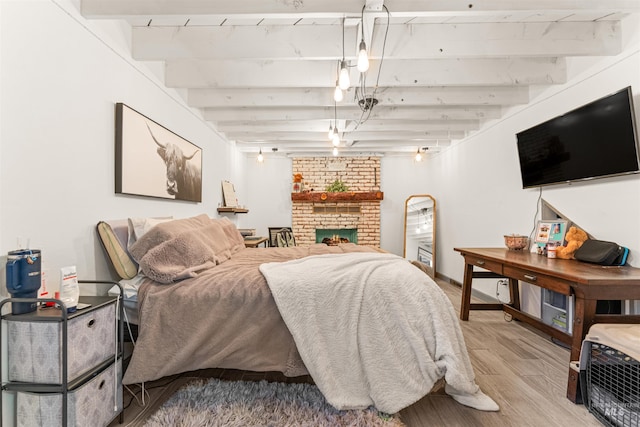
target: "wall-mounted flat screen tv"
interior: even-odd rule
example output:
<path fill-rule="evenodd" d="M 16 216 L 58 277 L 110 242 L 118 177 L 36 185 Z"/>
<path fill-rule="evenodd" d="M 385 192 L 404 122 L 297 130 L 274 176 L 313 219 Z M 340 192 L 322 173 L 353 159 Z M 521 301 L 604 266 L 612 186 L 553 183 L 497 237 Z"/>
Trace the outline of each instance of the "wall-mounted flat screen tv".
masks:
<path fill-rule="evenodd" d="M 638 142 L 631 86 L 599 99 L 533 127 L 517 133 L 517 145 L 523 188 L 528 188 L 617 175 L 636 173 L 640 172 L 640 164 L 638 152 Z"/>

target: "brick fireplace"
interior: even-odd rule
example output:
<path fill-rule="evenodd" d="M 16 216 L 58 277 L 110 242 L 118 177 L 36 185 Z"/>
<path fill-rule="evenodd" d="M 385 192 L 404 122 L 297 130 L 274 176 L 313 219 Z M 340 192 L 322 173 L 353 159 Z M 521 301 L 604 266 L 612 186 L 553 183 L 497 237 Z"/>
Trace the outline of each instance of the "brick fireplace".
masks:
<path fill-rule="evenodd" d="M 380 246 L 380 203 L 382 196 L 380 189 L 380 157 L 301 157 L 293 159 L 293 174 L 300 173 L 304 178 L 304 194 L 292 194 L 292 226 L 297 243 L 303 245 L 316 243 L 316 229 L 346 230 L 351 229 L 357 230 L 357 243 L 363 245 Z M 342 193 L 330 193 L 325 191 L 337 178 L 348 187 L 349 191 Z"/>

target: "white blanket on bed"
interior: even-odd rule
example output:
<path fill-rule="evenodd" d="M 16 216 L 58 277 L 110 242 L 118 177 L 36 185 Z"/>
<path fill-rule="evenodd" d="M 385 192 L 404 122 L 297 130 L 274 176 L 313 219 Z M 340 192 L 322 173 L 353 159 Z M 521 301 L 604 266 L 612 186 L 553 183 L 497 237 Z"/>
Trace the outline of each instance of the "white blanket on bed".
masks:
<path fill-rule="evenodd" d="M 442 376 L 447 383 L 447 392 L 463 404 L 485 410 L 498 410 L 497 404 L 480 391 L 474 380 L 474 375 L 456 314 L 448 298 L 428 276 L 404 259 L 392 254 L 366 253 L 313 256 L 287 262 L 262 264 L 260 270 L 266 278 L 279 310 L 294 339 L 306 367 L 329 403 L 338 409 L 366 408 L 372 405 L 382 412 L 395 413 L 412 404 L 427 394 Z"/>

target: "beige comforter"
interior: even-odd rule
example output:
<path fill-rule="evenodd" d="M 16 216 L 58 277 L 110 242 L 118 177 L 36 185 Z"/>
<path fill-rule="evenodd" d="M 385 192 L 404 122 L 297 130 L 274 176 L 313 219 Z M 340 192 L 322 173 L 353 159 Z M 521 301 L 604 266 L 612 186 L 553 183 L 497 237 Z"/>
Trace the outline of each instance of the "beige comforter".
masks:
<path fill-rule="evenodd" d="M 288 376 L 308 374 L 292 337 L 282 319 L 265 279 L 258 269 L 261 263 L 285 261 L 320 254 L 352 252 L 377 252 L 374 248 L 349 244 L 334 246 L 320 244 L 306 247 L 241 249 L 219 264 L 198 272 L 196 276 L 170 284 L 160 284 L 149 279 L 144 282 L 139 291 L 139 336 L 131 359 L 122 383 L 129 384 L 152 380 L 187 371 L 208 368 L 225 368 L 258 371 L 279 371 Z"/>

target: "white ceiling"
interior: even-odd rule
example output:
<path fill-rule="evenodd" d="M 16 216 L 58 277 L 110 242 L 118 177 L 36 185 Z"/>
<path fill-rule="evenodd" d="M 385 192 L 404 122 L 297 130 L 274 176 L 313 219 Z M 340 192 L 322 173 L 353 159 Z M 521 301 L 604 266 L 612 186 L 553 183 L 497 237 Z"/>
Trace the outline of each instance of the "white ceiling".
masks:
<path fill-rule="evenodd" d="M 611 56 L 622 52 L 621 19 L 631 13 L 640 14 L 640 0 L 476 0 L 205 0 L 81 0 L 81 13 L 88 19 L 124 19 L 132 26 L 131 55 L 137 61 L 164 61 L 166 87 L 183 89 L 188 105 L 201 110 L 204 117 L 229 140 L 235 141 L 240 150 L 250 152 L 278 150 L 285 153 L 329 153 L 332 148 L 327 131 L 337 123 L 342 138 L 340 152 L 371 152 L 386 153 L 415 152 L 426 147 L 433 152 L 481 128 L 490 120 L 499 118 L 509 106 L 529 103 L 529 87 L 561 84 L 566 81 L 566 56 Z M 364 91 L 354 89 L 360 77 L 355 65 L 362 29 L 372 59 Z M 339 104 L 332 100 L 339 64 L 343 57 L 350 65 L 352 86 Z M 357 103 L 357 92 L 379 100 L 376 106 L 364 112 Z"/>

